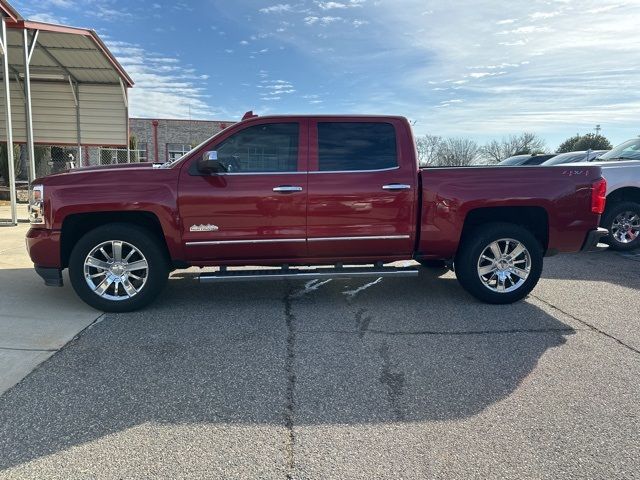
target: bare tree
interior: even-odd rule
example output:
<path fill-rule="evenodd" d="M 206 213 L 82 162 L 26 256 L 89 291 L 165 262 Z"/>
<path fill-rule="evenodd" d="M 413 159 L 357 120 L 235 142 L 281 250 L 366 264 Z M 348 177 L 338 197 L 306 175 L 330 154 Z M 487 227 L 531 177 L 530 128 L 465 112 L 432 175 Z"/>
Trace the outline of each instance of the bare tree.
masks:
<path fill-rule="evenodd" d="M 507 137 L 503 137 L 500 141 L 494 140 L 483 146 L 481 150 L 482 156 L 487 163 L 497 163 L 504 159 L 517 154 L 543 153 L 546 147 L 544 140 L 533 133 L 529 132 L 525 132 L 519 135 L 511 135 Z"/>
<path fill-rule="evenodd" d="M 439 136 L 426 134 L 426 135 L 416 138 L 416 148 L 418 156 L 419 165 L 424 166 L 433 165 L 436 160 L 436 155 L 438 148 L 442 142 L 442 137 Z"/>
<path fill-rule="evenodd" d="M 468 166 L 478 162 L 480 155 L 480 147 L 475 141 L 463 138 L 446 138 L 440 142 L 436 154 L 436 160 L 434 164 L 437 166 Z"/>

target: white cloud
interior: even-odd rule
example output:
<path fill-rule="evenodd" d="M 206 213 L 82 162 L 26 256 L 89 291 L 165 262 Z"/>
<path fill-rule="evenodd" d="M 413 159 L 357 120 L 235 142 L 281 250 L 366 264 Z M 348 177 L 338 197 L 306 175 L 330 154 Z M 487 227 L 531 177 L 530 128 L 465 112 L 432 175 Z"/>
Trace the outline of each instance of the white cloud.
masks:
<path fill-rule="evenodd" d="M 533 12 L 535 13 L 529 15 L 529 18 L 536 20 L 539 19 L 547 19 L 555 17 L 561 14 L 561 12 L 559 11 L 555 11 L 551 12 Z"/>
<path fill-rule="evenodd" d="M 358 9 L 358 19 L 376 25 L 376 36 L 368 35 L 370 29 L 335 29 L 321 38 L 298 32 L 290 44 L 317 63 L 325 63 L 327 70 L 338 73 L 348 79 L 350 98 L 340 104 L 354 112 L 399 112 L 418 120 L 418 131 L 458 135 L 501 135 L 533 128 L 551 135 L 571 134 L 582 127 L 597 123 L 610 124 L 631 130 L 640 116 L 640 102 L 628 94 L 640 90 L 640 78 L 637 58 L 640 42 L 636 19 L 640 17 L 640 2 L 622 2 L 618 0 L 584 0 L 580 2 L 552 2 L 548 0 L 483 1 L 465 0 L 446 4 L 433 0 L 403 0 L 401 9 L 396 2 L 371 2 L 368 8 Z M 303 23 L 320 26 L 323 10 L 319 7 L 303 15 Z M 346 9 L 338 8 L 346 24 L 354 25 Z M 464 102 L 464 108 L 452 108 L 460 102 L 451 102 L 452 94 Z M 434 115 L 431 109 L 440 105 L 450 106 Z"/>
<path fill-rule="evenodd" d="M 49 23 L 65 23 L 64 17 L 61 17 L 49 12 L 43 12 L 39 13 L 28 15 L 28 19 L 32 21 L 38 22 Z"/>
<path fill-rule="evenodd" d="M 360 1 L 349 1 L 345 2 L 327 1 L 317 1 L 316 3 L 321 10 L 342 9 L 352 8 L 357 7 L 361 7 L 364 2 Z"/>
<path fill-rule="evenodd" d="M 284 95 L 288 95 L 296 92 L 296 90 L 291 82 L 279 79 L 275 80 L 269 80 L 263 79 L 258 86 L 259 89 L 263 89 L 259 93 L 261 100 L 273 101 L 282 99 Z"/>
<path fill-rule="evenodd" d="M 94 16 L 102 20 L 109 21 L 116 21 L 129 20 L 133 18 L 133 14 L 125 8 L 114 8 L 105 4 L 97 3 L 90 8 L 86 10 L 86 14 L 90 16 Z"/>
<path fill-rule="evenodd" d="M 198 74 L 194 68 L 182 63 L 180 59 L 161 55 L 148 51 L 138 45 L 120 41 L 107 41 L 107 46 L 134 80 L 135 86 L 130 91 L 130 112 L 131 116 L 150 117 L 165 117 L 188 118 L 190 112 L 192 116 L 203 118 L 211 118 L 225 114 L 221 110 L 212 108 L 205 92 L 206 86 L 205 81 L 209 79 L 208 74 Z"/>
<path fill-rule="evenodd" d="M 73 6 L 74 2 L 70 0 L 47 0 L 42 3 L 47 4 L 56 7 L 65 8 L 69 8 Z"/>
<path fill-rule="evenodd" d="M 500 72 L 475 72 L 468 75 L 469 77 L 477 79 L 480 78 L 505 74 L 506 72 L 502 71 Z"/>
<path fill-rule="evenodd" d="M 259 11 L 263 13 L 278 13 L 289 12 L 293 9 L 292 8 L 290 4 L 276 4 L 271 6 L 262 8 Z"/>
<path fill-rule="evenodd" d="M 335 22 L 342 21 L 343 19 L 342 17 L 334 16 L 324 16 L 320 17 L 316 16 L 308 16 L 304 18 L 304 22 L 308 25 L 313 25 L 317 23 L 323 26 L 325 26 Z"/>
<path fill-rule="evenodd" d="M 529 34 L 536 33 L 549 32 L 552 30 L 548 27 L 530 25 L 516 28 L 511 30 L 504 30 L 496 33 L 497 35 L 518 34 Z"/>

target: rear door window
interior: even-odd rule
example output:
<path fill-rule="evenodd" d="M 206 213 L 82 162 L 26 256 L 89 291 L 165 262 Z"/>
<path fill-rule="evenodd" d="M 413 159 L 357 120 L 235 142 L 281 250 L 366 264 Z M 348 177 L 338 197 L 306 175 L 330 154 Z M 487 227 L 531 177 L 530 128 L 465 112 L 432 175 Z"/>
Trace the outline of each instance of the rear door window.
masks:
<path fill-rule="evenodd" d="M 378 170 L 398 167 L 395 127 L 391 124 L 376 122 L 318 122 L 318 155 L 319 171 L 351 171 Z"/>

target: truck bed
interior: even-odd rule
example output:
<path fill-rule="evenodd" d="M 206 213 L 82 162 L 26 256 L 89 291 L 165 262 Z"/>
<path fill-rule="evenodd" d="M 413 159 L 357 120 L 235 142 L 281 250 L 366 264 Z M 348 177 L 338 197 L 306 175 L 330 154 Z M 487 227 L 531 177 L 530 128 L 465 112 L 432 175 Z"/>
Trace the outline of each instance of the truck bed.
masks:
<path fill-rule="evenodd" d="M 430 257 L 450 258 L 454 256 L 461 238 L 466 219 L 470 215 L 491 217 L 491 208 L 505 207 L 512 208 L 514 219 L 525 223 L 538 214 L 548 219 L 547 243 L 546 248 L 548 254 L 560 252 L 573 252 L 579 250 L 585 239 L 585 232 L 597 224 L 598 215 L 590 211 L 591 184 L 601 176 L 601 169 L 597 166 L 583 166 L 568 168 L 532 166 L 514 168 L 487 166 L 483 167 L 440 167 L 419 169 L 421 191 L 418 254 Z"/>

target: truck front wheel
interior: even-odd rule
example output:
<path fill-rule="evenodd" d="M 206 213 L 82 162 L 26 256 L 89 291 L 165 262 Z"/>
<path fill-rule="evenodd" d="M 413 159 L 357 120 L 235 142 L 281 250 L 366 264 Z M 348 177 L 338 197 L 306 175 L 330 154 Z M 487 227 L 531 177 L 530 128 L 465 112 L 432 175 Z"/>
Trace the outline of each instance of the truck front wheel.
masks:
<path fill-rule="evenodd" d="M 135 225 L 120 223 L 114 223 L 99 227 L 85 234 L 77 243 L 72 250 L 69 263 L 69 276 L 74 289 L 80 298 L 94 308 L 108 312 L 123 312 L 135 310 L 144 307 L 157 297 L 167 282 L 169 269 L 165 253 L 152 233 Z"/>
<path fill-rule="evenodd" d="M 483 302 L 495 304 L 506 304 L 515 302 L 527 296 L 536 285 L 542 273 L 543 259 L 543 250 L 538 240 L 526 229 L 517 225 L 504 223 L 492 223 L 475 228 L 465 236 L 455 260 L 455 272 L 459 282 L 469 293 Z"/>

